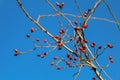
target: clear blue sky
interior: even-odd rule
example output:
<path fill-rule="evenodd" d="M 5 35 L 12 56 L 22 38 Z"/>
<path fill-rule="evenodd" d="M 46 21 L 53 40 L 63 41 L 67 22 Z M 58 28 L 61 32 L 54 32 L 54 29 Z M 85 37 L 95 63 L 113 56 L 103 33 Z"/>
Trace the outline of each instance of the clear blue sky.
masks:
<path fill-rule="evenodd" d="M 0 80 L 73 80 L 73 76 L 72 76 L 76 71 L 77 73 L 77 69 L 65 69 L 58 71 L 50 66 L 50 62 L 53 61 L 51 56 L 56 55 L 61 55 L 64 51 L 59 52 L 55 51 L 53 53 L 52 51 L 53 55 L 51 54 L 50 57 L 48 56 L 43 60 L 35 56 L 37 52 L 35 52 L 25 55 L 21 55 L 17 57 L 14 57 L 14 48 L 16 48 L 22 51 L 25 51 L 32 48 L 33 46 L 31 40 L 30 40 L 26 38 L 26 34 L 30 32 L 29 29 L 32 27 L 37 27 L 30 21 L 29 21 L 18 6 L 16 0 L 0 0 L 0 51 Z M 98 45 L 106 45 L 107 43 L 111 43 L 115 46 L 114 47 L 113 49 L 108 49 L 103 56 L 100 57 L 99 61 L 101 64 L 105 64 L 106 60 L 108 60 L 108 56 L 112 55 L 114 60 L 114 62 L 109 68 L 105 69 L 112 78 L 114 80 L 120 80 L 120 75 L 119 77 L 120 71 L 120 36 L 120 32 L 115 24 L 107 22 L 95 20 L 92 20 L 88 22 L 89 26 L 85 33 L 86 33 L 86 38 L 91 42 L 95 41 Z M 39 14 L 46 14 L 55 13 L 44 0 L 21 0 L 25 6 L 25 7 L 30 14 L 31 15 L 36 19 Z M 65 1 L 65 5 L 63 9 L 63 12 L 76 14 L 77 12 L 74 6 L 73 0 L 49 0 L 51 1 L 55 4 L 56 1 L 59 2 Z M 102 3 L 100 7 L 98 7 L 98 8 L 93 16 L 107 18 L 113 20 L 107 9 L 103 3 Z M 117 17 L 120 23 L 120 8 L 119 10 L 120 1 L 118 0 L 107 0 L 107 1 L 111 7 L 114 13 Z M 83 68 L 79 77 L 79 80 L 91 80 L 91 76 L 95 76 L 94 75 L 89 68 Z M 81 0 L 83 1 L 79 2 L 82 11 L 84 11 L 92 7 L 94 3 L 93 2 L 98 0 L 88 1 L 90 0 Z M 45 19 L 43 19 L 43 26 L 44 26 L 55 34 L 57 32 L 54 32 L 55 26 L 52 25 L 56 25 L 55 20 L 51 21 L 51 22 Z M 33 35 L 37 35 L 41 37 L 39 38 L 44 38 L 51 39 L 47 36 L 43 36 L 46 34 L 41 34 L 41 31 L 40 34 L 36 33 Z M 45 50 L 39 50 L 41 52 Z"/>

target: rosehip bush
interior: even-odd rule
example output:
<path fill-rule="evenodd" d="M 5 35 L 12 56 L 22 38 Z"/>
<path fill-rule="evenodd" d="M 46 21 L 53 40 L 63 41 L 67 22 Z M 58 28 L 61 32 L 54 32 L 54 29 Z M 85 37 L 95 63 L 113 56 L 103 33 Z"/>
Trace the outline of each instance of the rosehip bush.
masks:
<path fill-rule="evenodd" d="M 77 10 L 78 14 L 74 14 L 65 12 L 64 8 L 68 5 L 64 1 L 60 2 L 49 0 L 45 0 L 48 5 L 55 13 L 47 14 L 41 14 L 35 19 L 29 14 L 24 6 L 21 2 L 23 0 L 17 0 L 17 2 L 20 8 L 29 20 L 30 20 L 38 27 L 33 27 L 29 29 L 31 33 L 27 33 L 26 36 L 27 38 L 31 39 L 34 45 L 34 48 L 25 52 L 19 51 L 18 49 L 14 49 L 15 54 L 14 55 L 14 56 L 18 56 L 22 54 L 29 53 L 40 49 L 44 49 L 47 51 L 40 53 L 39 54 L 38 52 L 37 57 L 43 58 L 42 59 L 49 55 L 53 50 L 62 51 L 63 51 L 62 56 L 63 57 L 59 57 L 56 53 L 56 56 L 53 57 L 53 61 L 49 64 L 52 66 L 56 67 L 57 70 L 61 70 L 67 68 L 79 68 L 78 72 L 76 73 L 75 74 L 74 80 L 78 80 L 77 79 L 81 71 L 82 67 L 89 67 L 95 74 L 95 76 L 91 76 L 91 80 L 95 80 L 100 79 L 98 80 L 103 80 L 107 79 L 108 80 L 112 80 L 112 78 L 103 70 L 108 67 L 109 67 L 110 64 L 114 62 L 114 57 L 108 54 L 108 56 L 106 60 L 108 60 L 107 66 L 101 65 L 97 62 L 98 58 L 104 54 L 105 50 L 114 48 L 113 44 L 109 43 L 106 43 L 106 45 L 99 45 L 98 46 L 99 42 L 92 41 L 87 39 L 86 36 L 87 30 L 91 27 L 88 22 L 89 20 L 93 19 L 97 20 L 101 19 L 102 21 L 106 21 L 115 23 L 118 27 L 120 30 L 120 26 L 119 23 L 117 19 L 111 10 L 109 6 L 105 0 L 97 0 L 96 2 L 92 1 L 95 3 L 92 7 L 86 8 L 85 6 L 85 11 L 82 11 L 79 3 L 82 1 L 73 0 L 73 4 L 70 5 L 76 5 L 74 6 Z M 92 17 L 96 10 L 102 3 L 102 1 L 105 6 L 107 6 L 108 10 L 113 17 L 114 21 L 103 18 Z M 55 28 L 51 27 L 53 30 L 53 32 L 50 32 L 44 25 L 43 27 L 41 22 L 42 18 L 44 18 L 47 19 L 47 17 L 53 18 L 51 17 L 56 17 L 56 19 L 54 21 L 55 24 L 58 23 Z M 43 39 L 43 37 L 38 38 L 40 37 L 35 38 L 33 37 L 34 33 L 38 33 L 36 32 L 41 31 L 44 33 L 53 40 L 48 40 L 47 38 Z M 46 24 L 51 26 L 53 25 L 51 24 Z M 64 63 L 64 65 L 61 65 L 61 63 Z M 103 76 L 104 74 L 105 78 Z M 93 32 L 94 34 L 94 29 Z"/>

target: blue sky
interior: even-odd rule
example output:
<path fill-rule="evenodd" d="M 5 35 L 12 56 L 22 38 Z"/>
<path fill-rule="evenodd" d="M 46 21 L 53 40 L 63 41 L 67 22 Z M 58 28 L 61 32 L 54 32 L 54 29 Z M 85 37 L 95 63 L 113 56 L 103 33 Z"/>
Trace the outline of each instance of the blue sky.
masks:
<path fill-rule="evenodd" d="M 48 56 L 43 60 L 37 57 L 36 56 L 37 52 L 43 52 L 46 50 L 40 50 L 29 54 L 21 55 L 17 57 L 14 57 L 14 49 L 16 48 L 22 51 L 30 50 L 33 46 L 32 41 L 26 38 L 26 34 L 31 32 L 29 31 L 31 27 L 38 27 L 35 25 L 28 19 L 26 17 L 18 6 L 17 2 L 14 0 L 0 0 L 0 29 L 1 27 L 0 36 L 0 80 L 56 80 L 60 79 L 65 80 L 73 80 L 73 74 L 79 69 L 65 69 L 58 71 L 57 72 L 56 68 L 52 69 L 51 65 L 50 67 L 50 62 L 54 60 L 51 58 L 55 55 L 57 55 L 61 56 L 61 53 L 68 52 L 63 49 L 63 51 L 58 51 L 56 50 L 50 53 L 53 53 L 53 55 L 51 54 Z M 88 23 L 89 27 L 87 28 L 85 32 L 85 36 L 90 42 L 90 43 L 94 41 L 99 45 L 103 45 L 103 46 L 109 43 L 113 44 L 114 48 L 106 50 L 104 54 L 99 58 L 99 62 L 104 65 L 109 56 L 112 55 L 114 60 L 114 63 L 108 68 L 104 70 L 111 76 L 113 80 L 120 80 L 119 73 L 120 75 L 120 36 L 119 38 L 120 32 L 115 24 L 103 21 L 95 20 L 90 20 Z M 32 1 L 21 0 L 27 11 L 36 19 L 39 14 L 46 14 L 55 13 L 47 3 L 43 0 L 30 0 Z M 78 14 L 77 10 L 74 6 L 73 0 L 68 1 L 66 0 L 50 0 L 55 6 L 55 2 L 60 2 L 64 1 L 65 5 L 63 9 L 63 12 L 67 13 Z M 47 18 L 49 19 L 44 18 L 41 22 L 43 26 L 45 26 L 48 30 L 54 34 L 58 33 L 56 31 L 56 27 L 57 23 L 54 22 L 57 20 L 52 20 L 55 18 Z M 98 17 L 109 18 L 107 19 L 113 20 L 107 9 L 103 3 L 98 7 L 98 8 L 93 16 Z M 120 10 L 118 6 L 119 6 L 120 1 L 118 0 L 106 0 L 109 4 L 114 13 L 120 22 Z M 91 76 L 94 76 L 93 72 L 87 68 L 83 68 L 79 77 L 79 80 L 91 80 Z M 89 8 L 90 8 L 94 5 L 93 1 L 97 1 L 98 0 L 89 1 L 83 0 L 79 3 L 83 12 Z M 40 37 L 41 40 L 45 39 L 52 40 L 41 31 L 37 33 L 33 33 L 34 37 Z"/>

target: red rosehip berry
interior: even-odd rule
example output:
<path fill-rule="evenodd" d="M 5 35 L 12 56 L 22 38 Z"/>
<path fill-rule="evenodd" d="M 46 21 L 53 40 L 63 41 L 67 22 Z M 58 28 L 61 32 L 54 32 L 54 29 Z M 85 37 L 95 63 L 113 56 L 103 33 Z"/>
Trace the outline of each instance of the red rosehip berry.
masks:
<path fill-rule="evenodd" d="M 88 26 L 89 25 L 85 24 L 84 23 L 83 28 L 87 28 Z"/>
<path fill-rule="evenodd" d="M 44 43 L 47 43 L 47 40 L 45 38 Z"/>
<path fill-rule="evenodd" d="M 109 60 L 113 59 L 112 58 L 112 56 L 109 56 Z"/>
<path fill-rule="evenodd" d="M 87 17 L 88 13 L 88 11 L 86 11 L 86 13 L 85 11 L 83 15 L 86 17 Z"/>
<path fill-rule="evenodd" d="M 76 59 L 78 58 L 74 58 L 74 61 L 78 60 Z"/>
<path fill-rule="evenodd" d="M 71 65 L 71 62 L 66 62 L 67 65 Z"/>
<path fill-rule="evenodd" d="M 55 36 L 53 37 L 57 39 L 60 37 L 57 35 Z"/>
<path fill-rule="evenodd" d="M 94 45 L 96 45 L 96 42 L 91 43 Z"/>
<path fill-rule="evenodd" d="M 85 51 L 86 47 L 86 46 L 82 46 L 82 47 Z"/>
<path fill-rule="evenodd" d="M 107 47 L 112 48 L 113 48 L 113 45 L 108 43 L 107 46 Z"/>
<path fill-rule="evenodd" d="M 83 49 L 83 47 L 81 47 L 78 49 L 82 51 Z"/>
<path fill-rule="evenodd" d="M 92 44 L 90 46 L 93 48 L 96 46 Z"/>
<path fill-rule="evenodd" d="M 54 65 L 56 63 L 52 62 L 51 61 L 51 65 Z"/>
<path fill-rule="evenodd" d="M 70 54 L 67 54 L 68 59 L 70 56 Z"/>
<path fill-rule="evenodd" d="M 66 3 L 62 2 L 61 5 L 64 6 L 65 4 Z"/>
<path fill-rule="evenodd" d="M 61 31 L 60 29 L 60 34 L 62 34 L 66 32 L 62 29 Z"/>
<path fill-rule="evenodd" d="M 57 70 L 60 70 L 61 68 L 61 66 L 59 66 L 58 65 Z"/>
<path fill-rule="evenodd" d="M 75 21 L 75 24 L 78 25 L 78 21 Z"/>
<path fill-rule="evenodd" d="M 29 38 L 30 38 L 30 34 L 27 34 L 26 37 Z"/>
<path fill-rule="evenodd" d="M 64 45 L 62 43 L 58 43 L 57 45 L 58 47 L 62 47 Z"/>
<path fill-rule="evenodd" d="M 54 56 L 54 60 L 57 60 L 59 58 L 56 56 Z"/>
<path fill-rule="evenodd" d="M 78 30 L 78 31 L 82 29 L 79 27 L 77 27 L 76 30 Z"/>
<path fill-rule="evenodd" d="M 84 40 L 85 43 L 88 43 L 88 40 Z"/>
<path fill-rule="evenodd" d="M 69 59 L 72 60 L 74 58 L 71 56 L 69 56 Z"/>
<path fill-rule="evenodd" d="M 29 29 L 32 31 L 30 32 L 34 32 L 35 29 L 33 28 Z"/>

